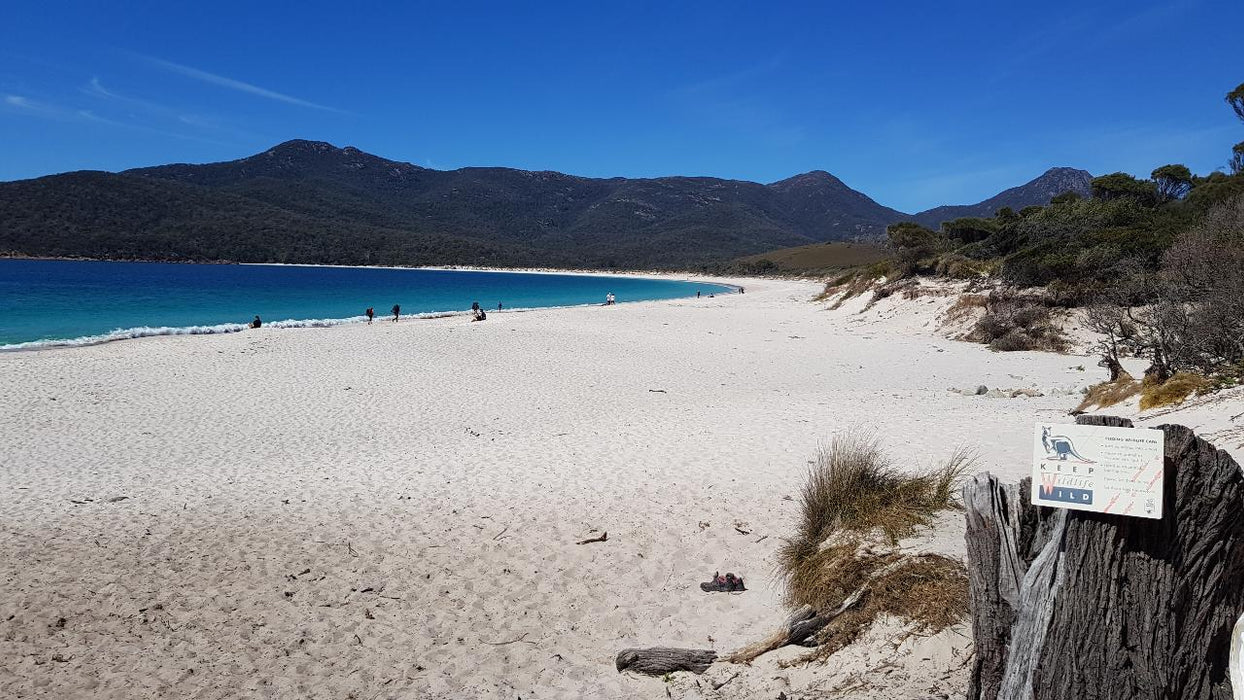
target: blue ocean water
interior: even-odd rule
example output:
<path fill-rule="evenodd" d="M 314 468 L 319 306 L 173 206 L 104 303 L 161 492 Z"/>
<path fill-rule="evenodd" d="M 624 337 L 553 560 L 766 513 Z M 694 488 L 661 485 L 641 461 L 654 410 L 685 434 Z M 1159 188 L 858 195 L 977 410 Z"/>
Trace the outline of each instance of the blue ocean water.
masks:
<path fill-rule="evenodd" d="M 729 291 L 720 285 L 626 277 L 408 269 L 24 260 L 0 260 L 0 350 L 88 344 L 153 335 L 232 332 L 242 330 L 258 314 L 266 326 L 289 327 L 323 326 L 362 321 L 366 307 L 374 307 L 378 319 L 388 317 L 393 304 L 400 304 L 403 315 L 438 315 L 467 311 L 476 300 L 486 311 L 495 311 L 500 303 L 508 310 L 603 303 L 608 292 L 620 302 L 674 298 Z"/>

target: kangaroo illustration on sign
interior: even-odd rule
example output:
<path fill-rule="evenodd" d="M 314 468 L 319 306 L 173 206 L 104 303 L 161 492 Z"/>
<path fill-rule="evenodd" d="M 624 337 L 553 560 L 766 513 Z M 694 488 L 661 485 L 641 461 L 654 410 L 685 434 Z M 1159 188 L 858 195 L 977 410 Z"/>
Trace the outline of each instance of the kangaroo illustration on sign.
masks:
<path fill-rule="evenodd" d="M 1082 462 L 1088 463 L 1092 463 L 1077 452 L 1070 438 L 1060 435 L 1050 435 L 1050 427 L 1043 427 L 1042 438 L 1042 443 L 1047 454 L 1055 455 L 1059 461 L 1066 461 L 1070 456 Z"/>

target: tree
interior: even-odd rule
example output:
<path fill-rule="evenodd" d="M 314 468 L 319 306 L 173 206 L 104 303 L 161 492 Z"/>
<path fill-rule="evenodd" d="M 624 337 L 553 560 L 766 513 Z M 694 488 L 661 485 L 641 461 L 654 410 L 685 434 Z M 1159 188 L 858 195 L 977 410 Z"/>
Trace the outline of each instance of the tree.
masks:
<path fill-rule="evenodd" d="M 964 217 L 943 222 L 941 226 L 941 231 L 946 237 L 968 243 L 984 240 L 997 231 L 998 227 L 994 220 L 972 217 Z"/>
<path fill-rule="evenodd" d="M 1215 205 L 1200 224 L 1181 235 L 1165 253 L 1157 274 L 1138 269 L 1121 272 L 1121 282 L 1105 296 L 1105 301 L 1085 315 L 1088 327 L 1102 336 L 1097 346 L 1104 366 L 1117 376 L 1119 358 L 1124 354 L 1148 355 L 1152 362 L 1145 375 L 1163 382 L 1177 372 L 1193 370 L 1208 373 L 1244 362 L 1244 195 Z"/>
<path fill-rule="evenodd" d="M 938 234 L 914 222 L 905 221 L 893 224 L 887 227 L 887 235 L 890 245 L 898 249 L 910 249 L 934 246 L 941 241 Z"/>
<path fill-rule="evenodd" d="M 1051 205 L 1055 205 L 1068 204 L 1082 199 L 1081 195 L 1074 191 L 1067 191 L 1052 198 L 1050 202 Z"/>
<path fill-rule="evenodd" d="M 1192 187 L 1193 177 L 1189 169 L 1181 164 L 1168 164 L 1153 170 L 1151 176 L 1155 184 L 1159 199 L 1163 202 L 1181 199 L 1186 196 Z"/>
<path fill-rule="evenodd" d="M 1242 83 L 1226 95 L 1225 100 L 1232 108 L 1241 121 L 1244 121 L 1244 83 Z"/>
<path fill-rule="evenodd" d="M 921 268 L 922 261 L 934 255 L 947 244 L 947 238 L 914 222 L 900 222 L 887 227 L 888 240 L 895 253 L 892 260 L 901 277 L 917 271 Z"/>
<path fill-rule="evenodd" d="M 1232 156 L 1228 163 L 1230 169 L 1232 173 L 1237 175 L 1244 174 L 1244 142 L 1240 142 L 1235 145 L 1232 150 Z"/>
<path fill-rule="evenodd" d="M 1086 327 L 1100 336 L 1094 348 L 1102 358 L 1097 364 L 1109 370 L 1109 382 L 1116 382 L 1126 373 L 1120 360 L 1126 353 L 1135 349 L 1131 342 L 1135 335 L 1135 329 L 1131 324 L 1127 314 L 1125 303 L 1116 298 L 1098 302 L 1085 309 L 1084 319 Z M 1117 291 L 1105 296 L 1122 297 Z"/>
<path fill-rule="evenodd" d="M 1091 182 L 1091 189 L 1094 198 L 1108 201 L 1118 199 L 1129 198 L 1141 203 L 1150 204 L 1156 201 L 1156 191 L 1152 182 L 1138 180 L 1132 175 L 1120 172 L 1094 178 Z"/>
<path fill-rule="evenodd" d="M 1165 254 L 1160 274 L 1166 286 L 1175 292 L 1169 295 L 1182 303 L 1186 316 L 1178 355 L 1171 359 L 1184 366 L 1210 371 L 1222 365 L 1230 365 L 1244 361 L 1244 196 L 1213 206 L 1199 226 L 1183 234 Z"/>

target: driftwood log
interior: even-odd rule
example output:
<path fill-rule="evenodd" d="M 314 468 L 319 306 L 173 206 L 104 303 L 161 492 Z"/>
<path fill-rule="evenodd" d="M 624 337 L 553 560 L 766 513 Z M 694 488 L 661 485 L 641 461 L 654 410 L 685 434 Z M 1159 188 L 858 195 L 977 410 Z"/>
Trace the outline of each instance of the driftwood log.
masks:
<path fill-rule="evenodd" d="M 765 639 L 737 650 L 723 658 L 730 663 L 748 663 L 766 653 L 788 645 L 817 646 L 814 636 L 840 615 L 856 605 L 868 591 L 872 582 L 890 574 L 914 562 L 916 560 L 904 558 L 887 565 L 870 574 L 862 586 L 850 594 L 832 610 L 822 613 L 805 604 L 790 615 L 783 626 Z"/>
<path fill-rule="evenodd" d="M 1227 667 L 1233 626 L 1244 611 L 1244 475 L 1234 460 L 1183 426 L 1160 426 L 1165 434 L 1164 518 L 1158 520 L 1031 506 L 1027 482 L 1007 487 L 985 473 L 965 484 L 969 581 L 976 654 L 968 695 L 971 700 L 1184 698 L 1198 700 L 1229 700 L 1233 695 Z M 1126 419 L 1080 416 L 1079 424 L 1132 426 Z"/>
<path fill-rule="evenodd" d="M 653 647 L 644 649 L 625 649 L 618 653 L 615 662 L 618 672 L 631 671 L 651 675 L 663 675 L 667 673 L 679 671 L 688 671 L 698 674 L 703 673 L 717 659 L 717 652 L 710 650 Z"/>
<path fill-rule="evenodd" d="M 723 658 L 730 663 L 748 663 L 763 654 L 788 645 L 797 644 L 802 645 L 813 635 L 831 622 L 832 617 L 819 615 L 811 606 L 805 604 L 793 612 L 782 626 L 764 639 L 736 650 Z"/>

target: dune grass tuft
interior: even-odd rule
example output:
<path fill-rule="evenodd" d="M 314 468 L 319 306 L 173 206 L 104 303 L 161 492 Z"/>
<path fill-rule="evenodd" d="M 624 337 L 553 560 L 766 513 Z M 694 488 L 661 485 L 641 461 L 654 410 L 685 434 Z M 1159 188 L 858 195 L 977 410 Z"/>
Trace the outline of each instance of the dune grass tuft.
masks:
<path fill-rule="evenodd" d="M 1091 386 L 1083 400 L 1075 410 L 1077 412 L 1083 412 L 1095 407 L 1104 408 L 1116 405 L 1131 398 L 1141 392 L 1141 383 L 1137 381 L 1127 372 L 1123 372 L 1115 382 L 1107 381 Z"/>
<path fill-rule="evenodd" d="M 916 527 L 929 524 L 937 511 L 953 507 L 952 494 L 955 483 L 974 460 L 971 451 L 959 449 L 945 465 L 923 473 L 912 475 L 899 472 L 871 433 L 835 437 L 829 445 L 821 448 L 800 494 L 801 518 L 797 534 L 781 551 L 783 563 L 791 563 L 813 552 L 831 534 L 839 530 L 864 532 L 880 527 L 893 542 L 912 533 Z"/>
<path fill-rule="evenodd" d="M 1147 377 L 1140 389 L 1141 397 L 1139 409 L 1143 410 L 1181 403 L 1193 394 L 1202 394 L 1212 389 L 1212 382 L 1204 376 L 1188 372 L 1179 372 L 1162 383 Z"/>
<path fill-rule="evenodd" d="M 785 581 L 787 602 L 794 608 L 805 604 L 822 613 L 835 609 L 854 592 L 865 588 L 865 594 L 855 606 L 838 617 L 817 636 L 825 645 L 818 654 L 829 654 L 854 640 L 881 614 L 893 614 L 916 622 L 921 628 L 940 630 L 962 618 L 967 608 L 966 572 L 960 562 L 938 555 L 910 556 L 869 539 L 880 531 L 891 545 L 934 521 L 937 512 L 956 507 L 953 495 L 964 472 L 974 464 L 974 453 L 959 448 L 944 465 L 913 475 L 898 471 L 873 434 L 839 436 L 820 449 L 800 495 L 801 516 L 795 536 L 784 544 L 778 554 L 779 573 Z"/>

